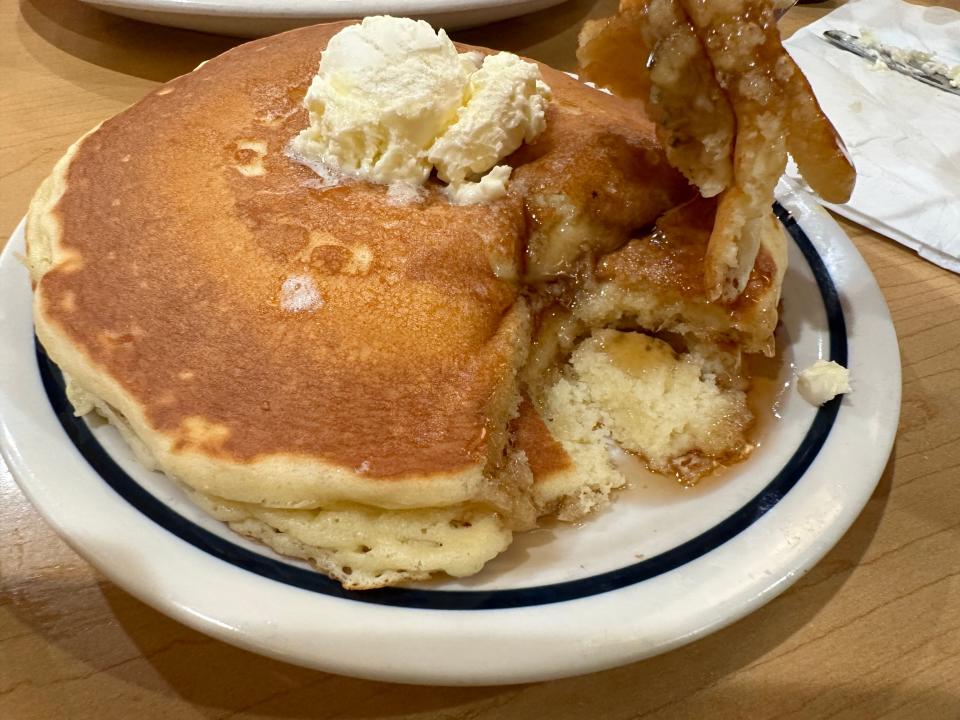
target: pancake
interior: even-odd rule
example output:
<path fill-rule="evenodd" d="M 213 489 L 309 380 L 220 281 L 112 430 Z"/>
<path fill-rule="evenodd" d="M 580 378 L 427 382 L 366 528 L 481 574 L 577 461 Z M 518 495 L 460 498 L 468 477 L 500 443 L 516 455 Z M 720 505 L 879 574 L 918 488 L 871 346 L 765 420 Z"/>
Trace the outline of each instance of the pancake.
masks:
<path fill-rule="evenodd" d="M 544 137 L 505 160 L 516 168 L 507 198 L 479 206 L 451 206 L 434 183 L 419 200 L 403 203 L 380 186 L 354 182 L 332 185 L 285 154 L 288 142 L 308 123 L 301 101 L 328 39 L 345 23 L 303 29 L 243 45 L 168 83 L 81 139 L 58 164 L 31 204 L 27 233 L 37 335 L 52 359 L 63 369 L 77 413 L 98 410 L 119 427 L 145 463 L 177 479 L 214 517 L 286 554 L 307 559 L 349 588 L 367 588 L 424 578 L 434 573 L 471 574 L 508 545 L 512 532 L 533 526 L 537 516 L 567 504 L 586 510 L 575 481 L 546 501 L 537 491 L 561 466 L 541 466 L 537 483 L 529 465 L 543 445 L 513 438 L 532 322 L 543 301 L 520 282 L 525 277 L 549 284 L 573 276 L 691 193 L 680 175 L 668 166 L 650 123 L 627 104 L 542 67 L 554 94 Z"/>

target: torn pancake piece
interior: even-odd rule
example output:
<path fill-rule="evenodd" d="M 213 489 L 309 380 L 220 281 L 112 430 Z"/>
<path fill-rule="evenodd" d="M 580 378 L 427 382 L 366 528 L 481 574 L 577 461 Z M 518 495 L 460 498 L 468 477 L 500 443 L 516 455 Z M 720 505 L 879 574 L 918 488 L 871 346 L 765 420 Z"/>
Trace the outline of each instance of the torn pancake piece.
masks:
<path fill-rule="evenodd" d="M 721 387 L 715 375 L 705 370 L 702 358 L 690 353 L 678 353 L 665 341 L 640 333 L 600 329 L 579 345 L 571 360 L 572 375 L 585 389 L 588 403 L 597 408 L 602 425 L 617 445 L 644 458 L 651 470 L 693 482 L 719 465 L 742 460 L 751 451 L 745 435 L 753 419 L 743 390 Z"/>
<path fill-rule="evenodd" d="M 392 511 L 356 505 L 298 510 L 270 508 L 255 504 L 238 502 L 190 491 L 192 500 L 213 517 L 226 523 L 235 532 L 260 542 L 282 555 L 303 559 L 339 582 L 347 589 L 369 589 L 428 578 L 439 571 L 457 578 L 474 574 L 487 562 L 507 548 L 512 539 L 512 532 L 499 515 L 483 507 L 424 508 Z"/>
<path fill-rule="evenodd" d="M 748 408 L 742 375 L 717 370 L 738 367 L 738 356 L 719 358 L 724 352 L 714 346 L 712 353 L 675 351 L 669 343 L 645 333 L 598 329 L 580 343 L 553 383 L 544 390 L 538 409 L 544 427 L 559 446 L 553 456 L 562 460 L 542 469 L 533 467 L 535 497 L 541 509 L 565 520 L 575 520 L 606 505 L 612 492 L 628 483 L 613 456 L 617 447 L 643 458 L 650 469 L 691 484 L 718 467 L 743 460 L 753 449 L 746 436 L 754 418 Z M 535 433 L 535 419 L 526 421 Z"/>
<path fill-rule="evenodd" d="M 681 335 L 687 344 L 735 347 L 743 352 L 773 355 L 781 287 L 787 261 L 786 236 L 774 217 L 765 225 L 758 256 L 742 294 L 730 304 L 711 300 L 703 272 L 704 259 L 708 251 L 717 203 L 715 199 L 697 198 L 662 215 L 650 234 L 634 239 L 619 250 L 604 257 L 597 264 L 592 283 L 585 285 L 578 293 L 572 305 L 572 313 L 582 327 L 623 327 L 642 328 L 654 332 L 668 331 Z M 538 351 L 543 342 L 536 338 L 533 352 Z M 569 320 L 564 329 L 569 337 Z"/>
<path fill-rule="evenodd" d="M 590 398 L 590 389 L 567 367 L 545 392 L 540 410 L 542 419 L 550 434 L 560 445 L 570 460 L 569 468 L 544 476 L 535 476 L 534 490 L 538 506 L 546 513 L 554 514 L 561 520 L 574 521 L 607 505 L 612 490 L 625 486 L 627 480 L 614 463 L 610 452 L 614 447 L 609 430 L 603 424 L 601 410 Z"/>

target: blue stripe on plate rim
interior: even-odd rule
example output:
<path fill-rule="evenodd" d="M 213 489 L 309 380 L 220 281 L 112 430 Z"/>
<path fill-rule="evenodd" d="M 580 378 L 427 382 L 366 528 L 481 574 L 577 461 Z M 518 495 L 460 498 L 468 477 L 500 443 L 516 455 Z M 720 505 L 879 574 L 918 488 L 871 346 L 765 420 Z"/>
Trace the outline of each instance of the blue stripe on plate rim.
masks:
<path fill-rule="evenodd" d="M 65 394 L 62 375 L 36 341 L 38 367 L 49 401 L 68 437 L 97 474 L 126 501 L 144 515 L 185 542 L 225 562 L 277 582 L 347 600 L 409 608 L 440 610 L 485 610 L 536 606 L 588 597 L 630 586 L 676 569 L 712 551 L 740 533 L 769 511 L 797 484 L 826 441 L 841 406 L 839 397 L 821 406 L 796 451 L 773 479 L 745 505 L 705 532 L 661 554 L 621 568 L 585 578 L 548 585 L 500 590 L 446 590 L 403 588 L 387 588 L 363 591 L 347 591 L 337 582 L 320 573 L 253 552 L 215 534 L 185 518 L 145 490 L 119 466 L 96 439 L 83 419 L 75 417 Z M 845 321 L 839 297 L 825 265 L 801 227 L 783 206 L 775 202 L 775 213 L 809 264 L 821 293 L 827 317 L 830 342 L 830 359 L 846 366 L 848 353 Z"/>

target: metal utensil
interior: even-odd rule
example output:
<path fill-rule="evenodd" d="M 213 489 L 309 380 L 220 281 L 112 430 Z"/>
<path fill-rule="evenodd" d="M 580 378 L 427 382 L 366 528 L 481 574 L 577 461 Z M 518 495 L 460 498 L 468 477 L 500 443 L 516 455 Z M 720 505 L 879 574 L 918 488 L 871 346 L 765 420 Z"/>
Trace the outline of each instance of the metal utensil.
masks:
<path fill-rule="evenodd" d="M 936 88 L 953 94 L 960 95 L 960 88 L 952 85 L 949 77 L 943 73 L 923 66 L 928 60 L 913 59 L 909 58 L 901 59 L 892 56 L 890 49 L 865 44 L 860 37 L 839 30 L 828 30 L 823 33 L 824 38 L 829 42 L 837 47 L 860 56 L 873 62 L 880 62 L 890 69 Z"/>

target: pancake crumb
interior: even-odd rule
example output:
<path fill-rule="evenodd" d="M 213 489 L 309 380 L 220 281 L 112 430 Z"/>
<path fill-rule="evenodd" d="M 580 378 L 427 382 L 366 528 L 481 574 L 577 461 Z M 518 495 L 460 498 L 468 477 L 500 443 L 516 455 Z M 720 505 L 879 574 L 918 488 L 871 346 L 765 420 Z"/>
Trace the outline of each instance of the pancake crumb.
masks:
<path fill-rule="evenodd" d="M 282 309 L 287 312 L 297 313 L 313 311 L 323 306 L 323 300 L 313 278 L 307 275 L 298 274 L 290 276 L 282 283 L 280 303 Z"/>

